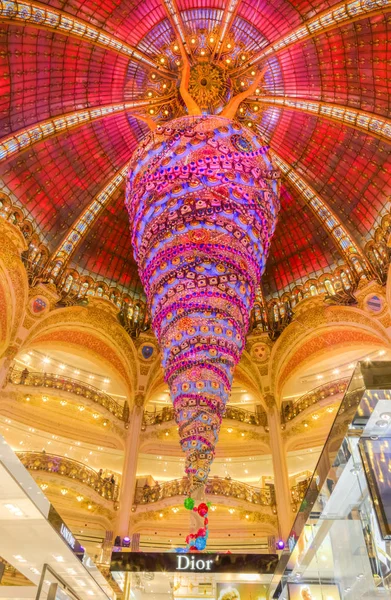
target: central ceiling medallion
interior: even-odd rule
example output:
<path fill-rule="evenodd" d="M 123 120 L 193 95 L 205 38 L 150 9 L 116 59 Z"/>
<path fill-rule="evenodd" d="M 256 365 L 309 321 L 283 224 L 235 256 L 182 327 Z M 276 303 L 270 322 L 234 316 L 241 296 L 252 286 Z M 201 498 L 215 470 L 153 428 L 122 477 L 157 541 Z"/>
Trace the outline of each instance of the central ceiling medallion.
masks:
<path fill-rule="evenodd" d="M 191 67 L 189 86 L 189 91 L 192 97 L 203 110 L 207 110 L 211 112 L 220 106 L 224 105 L 228 99 L 229 83 L 225 70 L 218 66 L 207 62 L 200 62 Z"/>

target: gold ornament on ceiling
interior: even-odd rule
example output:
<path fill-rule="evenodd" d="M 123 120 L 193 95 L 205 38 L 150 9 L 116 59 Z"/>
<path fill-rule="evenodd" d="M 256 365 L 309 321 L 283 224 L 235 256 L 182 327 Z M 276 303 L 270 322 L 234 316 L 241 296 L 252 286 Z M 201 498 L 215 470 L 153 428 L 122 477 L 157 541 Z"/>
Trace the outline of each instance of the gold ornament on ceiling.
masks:
<path fill-rule="evenodd" d="M 196 64 L 192 67 L 190 72 L 189 91 L 192 97 L 202 109 L 214 109 L 226 102 L 229 87 L 227 77 L 225 72 L 220 66 L 205 62 L 201 62 Z"/>

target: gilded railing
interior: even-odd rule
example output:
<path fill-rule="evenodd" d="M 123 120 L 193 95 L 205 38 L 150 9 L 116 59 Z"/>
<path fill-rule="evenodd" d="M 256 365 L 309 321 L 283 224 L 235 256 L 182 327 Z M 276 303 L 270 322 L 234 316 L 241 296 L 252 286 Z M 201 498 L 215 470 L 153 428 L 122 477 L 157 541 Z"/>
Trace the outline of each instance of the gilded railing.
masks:
<path fill-rule="evenodd" d="M 296 510 L 300 506 L 303 499 L 305 495 L 309 484 L 312 478 L 309 478 L 300 482 L 291 488 L 291 501 Z"/>
<path fill-rule="evenodd" d="M 93 469 L 77 461 L 61 456 L 53 455 L 42 452 L 17 452 L 17 456 L 24 466 L 31 471 L 38 471 L 52 473 L 56 474 L 60 476 L 78 481 L 88 486 L 97 492 L 103 498 L 117 502 L 119 495 L 119 487 L 118 483 L 112 483 L 110 480 L 106 479 Z"/>
<path fill-rule="evenodd" d="M 256 505 L 265 506 L 275 506 L 275 501 L 274 486 L 269 486 L 265 488 L 259 488 L 237 481 L 227 478 L 213 477 L 207 481 L 205 491 L 207 495 L 211 496 L 215 495 L 233 498 L 245 501 Z M 189 480 L 185 478 L 165 482 L 151 487 L 147 485 L 136 488 L 134 504 L 148 504 L 176 496 L 187 496 L 189 493 Z"/>
<path fill-rule="evenodd" d="M 265 412 L 255 413 L 241 408 L 227 405 L 224 417 L 230 419 L 249 424 L 257 426 L 267 426 L 267 418 Z M 144 411 L 143 418 L 143 430 L 148 426 L 160 424 L 166 422 L 172 421 L 175 419 L 175 415 L 173 407 L 164 407 L 163 409 L 155 412 Z"/>
<path fill-rule="evenodd" d="M 284 404 L 281 411 L 281 421 L 286 422 L 290 421 L 296 417 L 302 412 L 312 405 L 316 404 L 325 398 L 338 394 L 344 393 L 347 387 L 350 378 L 341 379 L 326 383 L 301 396 L 297 401 Z"/>
<path fill-rule="evenodd" d="M 44 387 L 67 392 L 92 400 L 104 408 L 116 417 L 124 422 L 128 422 L 129 418 L 129 407 L 126 401 L 123 407 L 109 395 L 90 385 L 74 379 L 61 375 L 47 373 L 23 371 L 15 368 L 9 370 L 8 379 L 11 384 L 38 387 Z"/>

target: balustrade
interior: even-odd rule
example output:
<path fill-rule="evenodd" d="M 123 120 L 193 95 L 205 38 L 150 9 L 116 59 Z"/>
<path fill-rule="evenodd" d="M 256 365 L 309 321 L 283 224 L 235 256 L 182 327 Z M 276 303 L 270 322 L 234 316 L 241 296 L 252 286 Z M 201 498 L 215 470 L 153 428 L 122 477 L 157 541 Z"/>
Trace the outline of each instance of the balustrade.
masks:
<path fill-rule="evenodd" d="M 267 419 L 266 414 L 262 412 L 258 413 L 251 412 L 238 407 L 227 405 L 224 417 L 230 419 L 257 426 L 267 426 Z M 144 411 L 143 418 L 143 431 L 147 426 L 156 425 L 175 420 L 175 412 L 173 407 L 164 407 L 161 411 L 152 412 Z"/>
<path fill-rule="evenodd" d="M 42 452 L 17 452 L 17 456 L 24 466 L 31 471 L 39 471 L 57 474 L 62 477 L 69 478 L 80 482 L 95 490 L 100 496 L 108 500 L 117 501 L 119 496 L 119 485 L 103 478 L 98 472 L 80 462 L 61 456 L 53 455 Z"/>
<path fill-rule="evenodd" d="M 308 486 L 312 478 L 309 478 L 300 482 L 299 482 L 291 488 L 291 499 L 294 510 L 298 509 L 302 502 L 306 493 Z"/>
<path fill-rule="evenodd" d="M 292 420 L 305 410 L 311 406 L 330 396 L 344 393 L 350 378 L 341 379 L 326 383 L 301 396 L 298 400 L 292 403 L 285 403 L 281 411 L 281 421 L 284 423 Z"/>
<path fill-rule="evenodd" d="M 215 495 L 233 498 L 251 503 L 256 505 L 273 507 L 275 503 L 274 487 L 271 485 L 265 488 L 259 488 L 237 481 L 227 478 L 214 477 L 207 480 L 205 491 L 207 495 L 211 496 Z M 189 493 L 189 482 L 188 478 L 183 478 L 165 482 L 154 486 L 136 487 L 135 500 L 135 504 L 148 504 L 176 496 L 187 496 Z"/>
<path fill-rule="evenodd" d="M 22 371 L 13 367 L 9 370 L 8 381 L 15 385 L 22 385 L 36 387 L 44 387 L 67 392 L 92 400 L 110 412 L 117 418 L 125 422 L 129 421 L 129 408 L 127 402 L 122 406 L 109 395 L 90 385 L 70 378 L 65 376 L 47 373 Z"/>

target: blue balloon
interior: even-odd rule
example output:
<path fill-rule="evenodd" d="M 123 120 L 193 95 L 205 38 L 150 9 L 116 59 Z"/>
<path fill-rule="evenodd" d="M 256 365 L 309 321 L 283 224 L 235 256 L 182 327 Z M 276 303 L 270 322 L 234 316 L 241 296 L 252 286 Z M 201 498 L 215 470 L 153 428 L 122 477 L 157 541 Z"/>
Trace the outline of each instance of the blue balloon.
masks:
<path fill-rule="evenodd" d="M 202 550 L 205 549 L 206 545 L 206 541 L 205 537 L 197 537 L 195 541 L 195 546 L 198 550 Z"/>
<path fill-rule="evenodd" d="M 189 550 L 188 549 L 187 547 L 177 547 L 175 550 L 175 552 L 180 553 L 185 553 Z"/>

